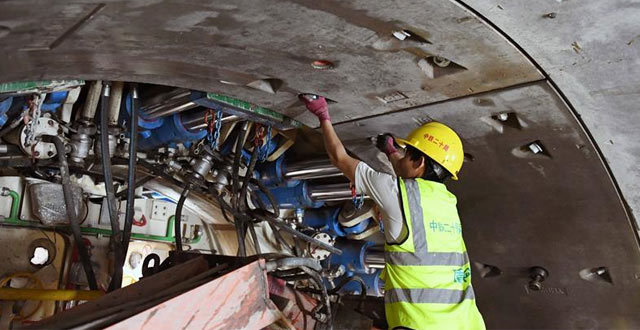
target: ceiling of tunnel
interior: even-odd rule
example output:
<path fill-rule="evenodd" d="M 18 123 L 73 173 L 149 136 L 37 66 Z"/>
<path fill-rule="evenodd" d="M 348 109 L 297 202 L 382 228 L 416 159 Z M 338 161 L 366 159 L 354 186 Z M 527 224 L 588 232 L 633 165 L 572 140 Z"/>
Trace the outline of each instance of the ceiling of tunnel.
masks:
<path fill-rule="evenodd" d="M 259 7 L 252 0 L 195 4 L 172 1 L 108 1 L 104 6 L 92 1 L 38 5 L 39 1 L 4 1 L 0 24 L 8 29 L 0 44 L 0 48 L 7 56 L 0 64 L 3 81 L 22 80 L 26 77 L 128 79 L 218 92 L 269 107 L 309 124 L 315 124 L 295 97 L 300 91 L 321 94 L 337 102 L 332 108 L 333 121 L 339 122 L 541 79 L 541 75 L 530 62 L 503 38 L 467 11 L 452 2 L 407 1 L 393 5 L 368 1 L 263 1 Z M 436 67 L 428 58 L 433 55 L 441 56 L 455 62 L 445 68 Z M 277 79 L 263 88 L 276 94 L 245 86 L 259 79 Z M 334 68 L 326 70 L 313 69 L 312 62 L 319 59 L 334 62 Z M 413 36 L 401 41 L 394 37 L 392 32 L 407 31 Z M 69 30 L 77 22 L 82 23 L 74 30 Z"/>

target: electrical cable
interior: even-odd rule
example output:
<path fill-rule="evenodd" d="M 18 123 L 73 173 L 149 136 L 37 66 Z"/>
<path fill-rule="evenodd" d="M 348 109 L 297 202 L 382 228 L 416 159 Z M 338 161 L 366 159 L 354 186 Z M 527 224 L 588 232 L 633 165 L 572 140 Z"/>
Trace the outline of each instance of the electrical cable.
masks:
<path fill-rule="evenodd" d="M 183 251 L 182 240 L 182 225 L 181 221 L 182 215 L 182 210 L 185 202 L 190 192 L 188 184 L 183 191 L 177 204 L 176 211 L 174 219 L 174 235 L 175 239 L 176 249 L 179 252 Z"/>
<path fill-rule="evenodd" d="M 137 89 L 135 85 L 134 85 L 131 92 L 132 96 L 132 104 L 130 112 L 129 129 L 129 150 L 128 173 L 126 207 L 125 220 L 122 241 L 122 252 L 121 259 L 118 260 L 117 265 L 118 268 L 123 268 L 127 254 L 130 241 L 134 215 L 136 180 L 135 181 L 137 150 L 137 135 L 138 117 L 137 113 L 139 104 Z"/>
<path fill-rule="evenodd" d="M 78 220 L 77 210 L 73 196 L 72 186 L 71 185 L 68 164 L 65 153 L 65 148 L 63 142 L 59 137 L 55 136 L 45 135 L 42 140 L 46 142 L 54 143 L 59 161 L 63 192 L 66 208 L 67 216 L 69 219 L 73 235 L 80 258 L 89 286 L 91 290 L 98 290 L 98 288 L 95 274 L 93 271 L 89 254 L 87 249 L 83 242 L 83 238 Z"/>
<path fill-rule="evenodd" d="M 121 235 L 117 211 L 113 179 L 111 171 L 111 160 L 109 150 L 109 136 L 108 132 L 109 118 L 108 110 L 110 95 L 110 86 L 105 84 L 101 98 L 100 135 L 100 141 L 102 164 L 108 211 L 111 227 L 112 235 L 110 240 L 114 253 L 115 264 L 110 285 L 107 291 L 113 291 L 121 286 L 122 276 L 122 268 L 117 266 L 123 257 L 121 247 Z"/>

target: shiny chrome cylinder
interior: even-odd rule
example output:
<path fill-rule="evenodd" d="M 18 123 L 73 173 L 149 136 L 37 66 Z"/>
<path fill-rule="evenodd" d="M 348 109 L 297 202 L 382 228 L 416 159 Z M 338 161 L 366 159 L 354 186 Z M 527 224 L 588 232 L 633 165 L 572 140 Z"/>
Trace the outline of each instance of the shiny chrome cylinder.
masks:
<path fill-rule="evenodd" d="M 381 269 L 384 268 L 385 264 L 384 251 L 382 247 L 373 246 L 369 248 L 365 251 L 364 260 L 365 265 L 369 268 Z"/>
<path fill-rule="evenodd" d="M 291 180 L 301 180 L 341 176 L 342 174 L 339 169 L 332 165 L 329 159 L 316 159 L 314 160 L 304 161 L 291 164 L 287 164 L 286 169 L 285 178 Z"/>
<path fill-rule="evenodd" d="M 350 187 L 348 183 L 341 183 L 337 184 L 333 184 L 310 186 L 310 196 L 312 200 L 317 201 L 337 201 L 348 200 L 352 198 L 352 195 Z"/>
<path fill-rule="evenodd" d="M 154 119 L 167 116 L 197 107 L 198 105 L 191 101 L 191 91 L 184 89 L 176 89 L 171 92 L 159 95 L 150 99 L 141 106 L 141 111 L 145 113 L 145 117 L 149 119 Z"/>

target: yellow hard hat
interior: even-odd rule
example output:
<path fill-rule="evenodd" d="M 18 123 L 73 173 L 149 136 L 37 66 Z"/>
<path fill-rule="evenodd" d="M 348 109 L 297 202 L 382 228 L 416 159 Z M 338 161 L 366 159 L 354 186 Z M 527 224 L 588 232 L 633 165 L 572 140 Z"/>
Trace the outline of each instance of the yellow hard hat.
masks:
<path fill-rule="evenodd" d="M 401 145 L 409 145 L 424 153 L 451 173 L 454 180 L 458 179 L 457 175 L 461 168 L 463 163 L 464 157 L 462 142 L 457 133 L 447 126 L 438 122 L 429 122 L 416 129 L 410 133 L 407 139 L 403 139 L 395 138 L 396 142 Z"/>

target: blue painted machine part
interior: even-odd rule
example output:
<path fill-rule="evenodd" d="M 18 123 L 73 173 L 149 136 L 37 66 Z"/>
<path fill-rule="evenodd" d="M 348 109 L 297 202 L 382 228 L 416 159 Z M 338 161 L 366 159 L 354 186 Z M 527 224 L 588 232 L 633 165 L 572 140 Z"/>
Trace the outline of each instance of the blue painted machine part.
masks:
<path fill-rule="evenodd" d="M 146 130 L 152 130 L 161 127 L 163 123 L 163 118 L 151 119 L 146 119 L 143 113 L 138 116 L 138 126 Z M 125 109 L 127 114 L 126 118 L 129 118 L 132 105 L 132 97 L 131 93 L 128 93 L 125 98 Z M 125 116 L 120 116 L 121 119 Z M 143 138 L 147 138 L 144 136 L 143 134 Z"/>
<path fill-rule="evenodd" d="M 331 225 L 334 221 L 334 219 L 337 219 L 341 209 L 340 207 L 326 207 L 322 208 L 312 209 L 305 210 L 303 218 L 303 224 L 310 227 L 323 231 L 327 231 L 336 235 L 341 236 L 345 236 L 339 233 L 336 233 L 331 230 Z"/>
<path fill-rule="evenodd" d="M 41 107 L 41 111 L 50 112 L 55 112 L 65 101 L 67 97 L 68 93 L 67 91 L 62 91 L 58 92 L 54 92 L 47 94 L 46 98 Z"/>
<path fill-rule="evenodd" d="M 256 170 L 259 171 L 259 180 L 267 186 L 271 187 L 275 187 L 280 185 L 284 181 L 285 167 L 284 159 L 284 155 L 272 162 L 268 162 L 260 164 L 256 167 Z"/>
<path fill-rule="evenodd" d="M 207 133 L 206 130 L 202 130 L 194 132 L 187 130 L 182 123 L 179 114 L 174 114 L 173 116 L 164 120 L 162 126 L 151 131 L 151 135 L 145 138 L 144 136 L 138 143 L 140 150 L 148 150 L 177 143 L 183 143 L 188 144 L 193 141 L 199 140 L 205 137 Z"/>
<path fill-rule="evenodd" d="M 348 273 L 366 274 L 368 270 L 365 264 L 364 258 L 367 249 L 376 243 L 368 241 L 337 239 L 334 246 L 339 249 L 341 249 L 343 253 L 340 255 L 332 254 L 329 258 L 324 261 L 328 268 L 338 267 L 343 264 L 346 268 Z"/>
<path fill-rule="evenodd" d="M 329 208 L 309 209 L 305 211 L 303 222 L 306 225 L 328 233 L 333 236 L 344 237 L 355 234 L 359 234 L 366 230 L 370 223 L 371 219 L 367 219 L 351 227 L 344 227 L 339 222 L 339 215 L 341 208 L 337 207 L 338 208 Z"/>
<path fill-rule="evenodd" d="M 324 202 L 315 202 L 311 199 L 307 183 L 308 182 L 302 181 L 298 185 L 291 187 L 279 187 L 271 189 L 270 190 L 274 198 L 278 204 L 279 208 L 286 209 L 311 208 L 318 208 L 324 205 Z M 260 192 L 256 193 L 265 205 L 271 205 L 266 195 Z"/>
<path fill-rule="evenodd" d="M 7 113 L 11 107 L 13 101 L 13 97 L 8 97 L 7 99 L 0 101 L 0 127 L 2 127 L 7 121 L 8 120 Z"/>
<path fill-rule="evenodd" d="M 378 296 L 378 297 L 383 295 L 384 283 L 380 278 L 380 274 L 382 270 L 378 270 L 371 274 L 354 274 L 363 280 L 365 284 L 367 292 L 366 294 L 370 296 Z M 361 294 L 362 289 L 361 284 L 356 281 L 350 281 L 342 287 L 339 291 L 340 293 L 357 295 Z M 333 281 L 336 285 L 344 279 L 349 277 L 348 276 L 344 276 L 338 278 Z"/>
<path fill-rule="evenodd" d="M 219 146 L 220 155 L 225 156 L 233 152 L 233 149 L 240 130 L 239 129 L 240 125 L 236 125 L 226 139 L 223 144 Z"/>
<path fill-rule="evenodd" d="M 355 235 L 359 234 L 363 232 L 367 229 L 369 225 L 372 220 L 372 218 L 368 218 L 354 226 L 350 227 L 345 227 L 339 224 L 339 221 L 338 224 L 340 227 L 346 234 L 345 236 L 348 235 Z"/>

